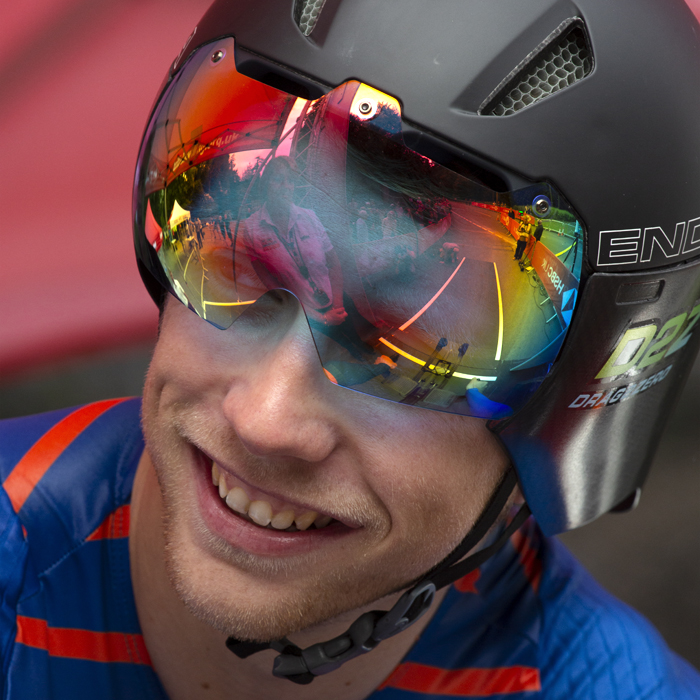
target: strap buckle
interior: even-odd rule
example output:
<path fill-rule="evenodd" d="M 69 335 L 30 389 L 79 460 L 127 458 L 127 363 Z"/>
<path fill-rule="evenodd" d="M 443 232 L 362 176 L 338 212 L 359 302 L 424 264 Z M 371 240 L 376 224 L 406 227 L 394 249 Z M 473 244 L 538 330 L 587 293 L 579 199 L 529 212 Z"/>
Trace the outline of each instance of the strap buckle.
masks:
<path fill-rule="evenodd" d="M 373 611 L 365 613 L 356 620 L 345 633 L 325 642 L 315 644 L 305 649 L 301 649 L 285 639 L 271 646 L 281 652 L 274 661 L 273 675 L 301 684 L 309 684 L 316 676 L 326 674 L 336 669 L 346 662 L 370 651 L 382 641 L 401 632 L 418 620 L 428 610 L 434 599 L 437 587 L 430 581 L 423 581 L 403 594 L 389 611 Z"/>

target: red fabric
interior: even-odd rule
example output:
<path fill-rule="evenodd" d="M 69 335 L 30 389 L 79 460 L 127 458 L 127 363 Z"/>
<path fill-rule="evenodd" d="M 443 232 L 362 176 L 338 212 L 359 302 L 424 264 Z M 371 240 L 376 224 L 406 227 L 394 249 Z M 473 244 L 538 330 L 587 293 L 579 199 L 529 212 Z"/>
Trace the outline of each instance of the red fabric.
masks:
<path fill-rule="evenodd" d="M 478 594 L 478 591 L 476 587 L 476 583 L 480 577 L 480 569 L 476 569 L 459 579 L 453 584 L 456 589 L 457 590 L 462 593 L 471 593 Z"/>
<path fill-rule="evenodd" d="M 103 662 L 120 662 L 147 665 L 151 663 L 142 635 L 111 632 L 97 632 L 79 629 L 49 627 L 45 620 L 18 615 L 16 642 L 46 651 L 52 656 Z"/>
<path fill-rule="evenodd" d="M 533 546 L 531 538 L 518 529 L 511 537 L 511 541 L 520 557 L 520 562 L 524 570 L 526 576 L 534 591 L 537 592 L 541 578 L 542 570 L 542 563 L 537 554 L 537 550 Z"/>
<path fill-rule="evenodd" d="M 233 39 L 219 42 L 231 55 L 213 70 L 204 60 L 204 69 L 200 68 L 181 99 L 177 101 L 177 111 L 161 113 L 159 121 L 167 114 L 169 121 L 178 123 L 178 130 L 164 130 L 169 135 L 162 139 L 154 139 L 153 152 L 156 162 L 167 163 L 167 172 L 155 179 L 170 182 L 181 173 L 193 166 L 222 154 L 243 151 L 270 148 L 280 140 L 283 127 L 296 98 L 239 74 L 233 61 Z"/>
<path fill-rule="evenodd" d="M 130 504 L 125 504 L 109 515 L 87 539 L 86 541 L 123 538 L 128 537 L 130 528 Z"/>
<path fill-rule="evenodd" d="M 510 667 L 486 668 L 443 669 L 411 662 L 407 662 L 399 666 L 380 687 L 380 690 L 387 687 L 427 694 L 438 694 L 456 697 L 472 697 L 514 693 L 528 691 L 539 691 L 541 687 L 538 669 L 518 666 Z"/>
<path fill-rule="evenodd" d="M 20 510 L 36 485 L 48 469 L 66 448 L 86 427 L 107 410 L 126 399 L 112 399 L 91 404 L 81 408 L 68 415 L 40 438 L 16 465 L 3 484 L 16 512 Z"/>

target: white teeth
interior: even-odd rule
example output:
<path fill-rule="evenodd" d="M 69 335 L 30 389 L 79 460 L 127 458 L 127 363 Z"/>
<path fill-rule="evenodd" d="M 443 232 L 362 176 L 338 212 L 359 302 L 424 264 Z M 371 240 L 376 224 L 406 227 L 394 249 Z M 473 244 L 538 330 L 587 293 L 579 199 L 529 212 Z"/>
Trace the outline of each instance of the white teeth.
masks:
<path fill-rule="evenodd" d="M 228 492 L 225 475 L 221 472 L 218 487 L 219 485 L 219 494 L 222 499 L 226 499 Z"/>
<path fill-rule="evenodd" d="M 248 513 L 250 501 L 245 492 L 240 487 L 236 487 L 230 490 L 225 500 L 227 505 L 234 511 L 244 515 Z"/>
<path fill-rule="evenodd" d="M 274 515 L 272 507 L 268 502 L 263 500 L 252 501 L 241 487 L 233 487 L 229 492 L 225 472 L 219 468 L 216 463 L 212 461 L 212 482 L 218 489 L 220 497 L 225 500 L 228 507 L 239 514 L 246 515 L 254 522 L 263 528 L 269 526 L 278 530 L 286 530 L 294 526 L 300 531 L 307 530 L 313 523 L 317 529 L 325 528 L 333 519 L 330 515 L 319 515 L 314 511 L 307 511 L 296 517 L 293 508 L 288 508 Z"/>
<path fill-rule="evenodd" d="M 282 530 L 286 529 L 291 526 L 294 521 L 294 510 L 285 510 L 275 515 L 272 519 L 270 524 L 273 528 L 277 529 Z"/>
<path fill-rule="evenodd" d="M 253 501 L 250 505 L 248 511 L 248 516 L 257 524 L 263 527 L 267 526 L 272 521 L 272 509 L 269 503 L 265 501 Z"/>
<path fill-rule="evenodd" d="M 327 526 L 331 522 L 333 518 L 327 515 L 323 515 L 318 517 L 315 521 L 315 526 L 317 529 L 321 529 Z"/>
<path fill-rule="evenodd" d="M 298 530 L 304 530 L 308 529 L 317 517 L 317 513 L 313 511 L 308 511 L 295 518 L 295 524 Z"/>

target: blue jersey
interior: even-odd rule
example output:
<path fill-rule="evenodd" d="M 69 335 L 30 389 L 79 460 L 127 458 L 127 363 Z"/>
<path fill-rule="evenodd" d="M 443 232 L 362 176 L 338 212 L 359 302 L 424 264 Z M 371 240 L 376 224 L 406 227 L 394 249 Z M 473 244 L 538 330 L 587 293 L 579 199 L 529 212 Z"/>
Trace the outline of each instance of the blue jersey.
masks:
<path fill-rule="evenodd" d="M 166 699 L 165 693 L 153 669 L 139 627 L 131 584 L 128 553 L 129 503 L 135 470 L 144 445 L 139 423 L 140 401 L 134 399 L 111 401 L 0 423 L 0 626 L 1 697 L 13 700 Z M 583 699 L 624 700 L 700 698 L 700 675 L 670 650 L 645 619 L 603 591 L 557 541 L 544 538 L 534 522 L 529 520 L 500 552 L 479 569 L 452 586 L 439 609 L 405 659 L 370 697 L 374 700 L 401 700 L 434 698 Z"/>

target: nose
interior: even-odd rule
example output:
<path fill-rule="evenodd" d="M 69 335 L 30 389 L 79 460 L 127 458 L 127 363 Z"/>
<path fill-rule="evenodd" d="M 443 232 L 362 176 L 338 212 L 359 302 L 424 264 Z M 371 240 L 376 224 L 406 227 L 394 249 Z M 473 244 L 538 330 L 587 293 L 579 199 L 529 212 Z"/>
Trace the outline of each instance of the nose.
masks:
<path fill-rule="evenodd" d="M 294 299 L 297 309 L 292 321 L 281 330 L 269 335 L 260 351 L 246 358 L 237 358 L 232 380 L 223 402 L 223 414 L 246 449 L 253 455 L 289 457 L 311 462 L 319 462 L 329 456 L 337 446 L 340 434 L 338 415 L 334 409 L 332 393 L 339 391 L 326 379 L 301 306 Z M 229 332 L 236 333 L 235 323 Z"/>

